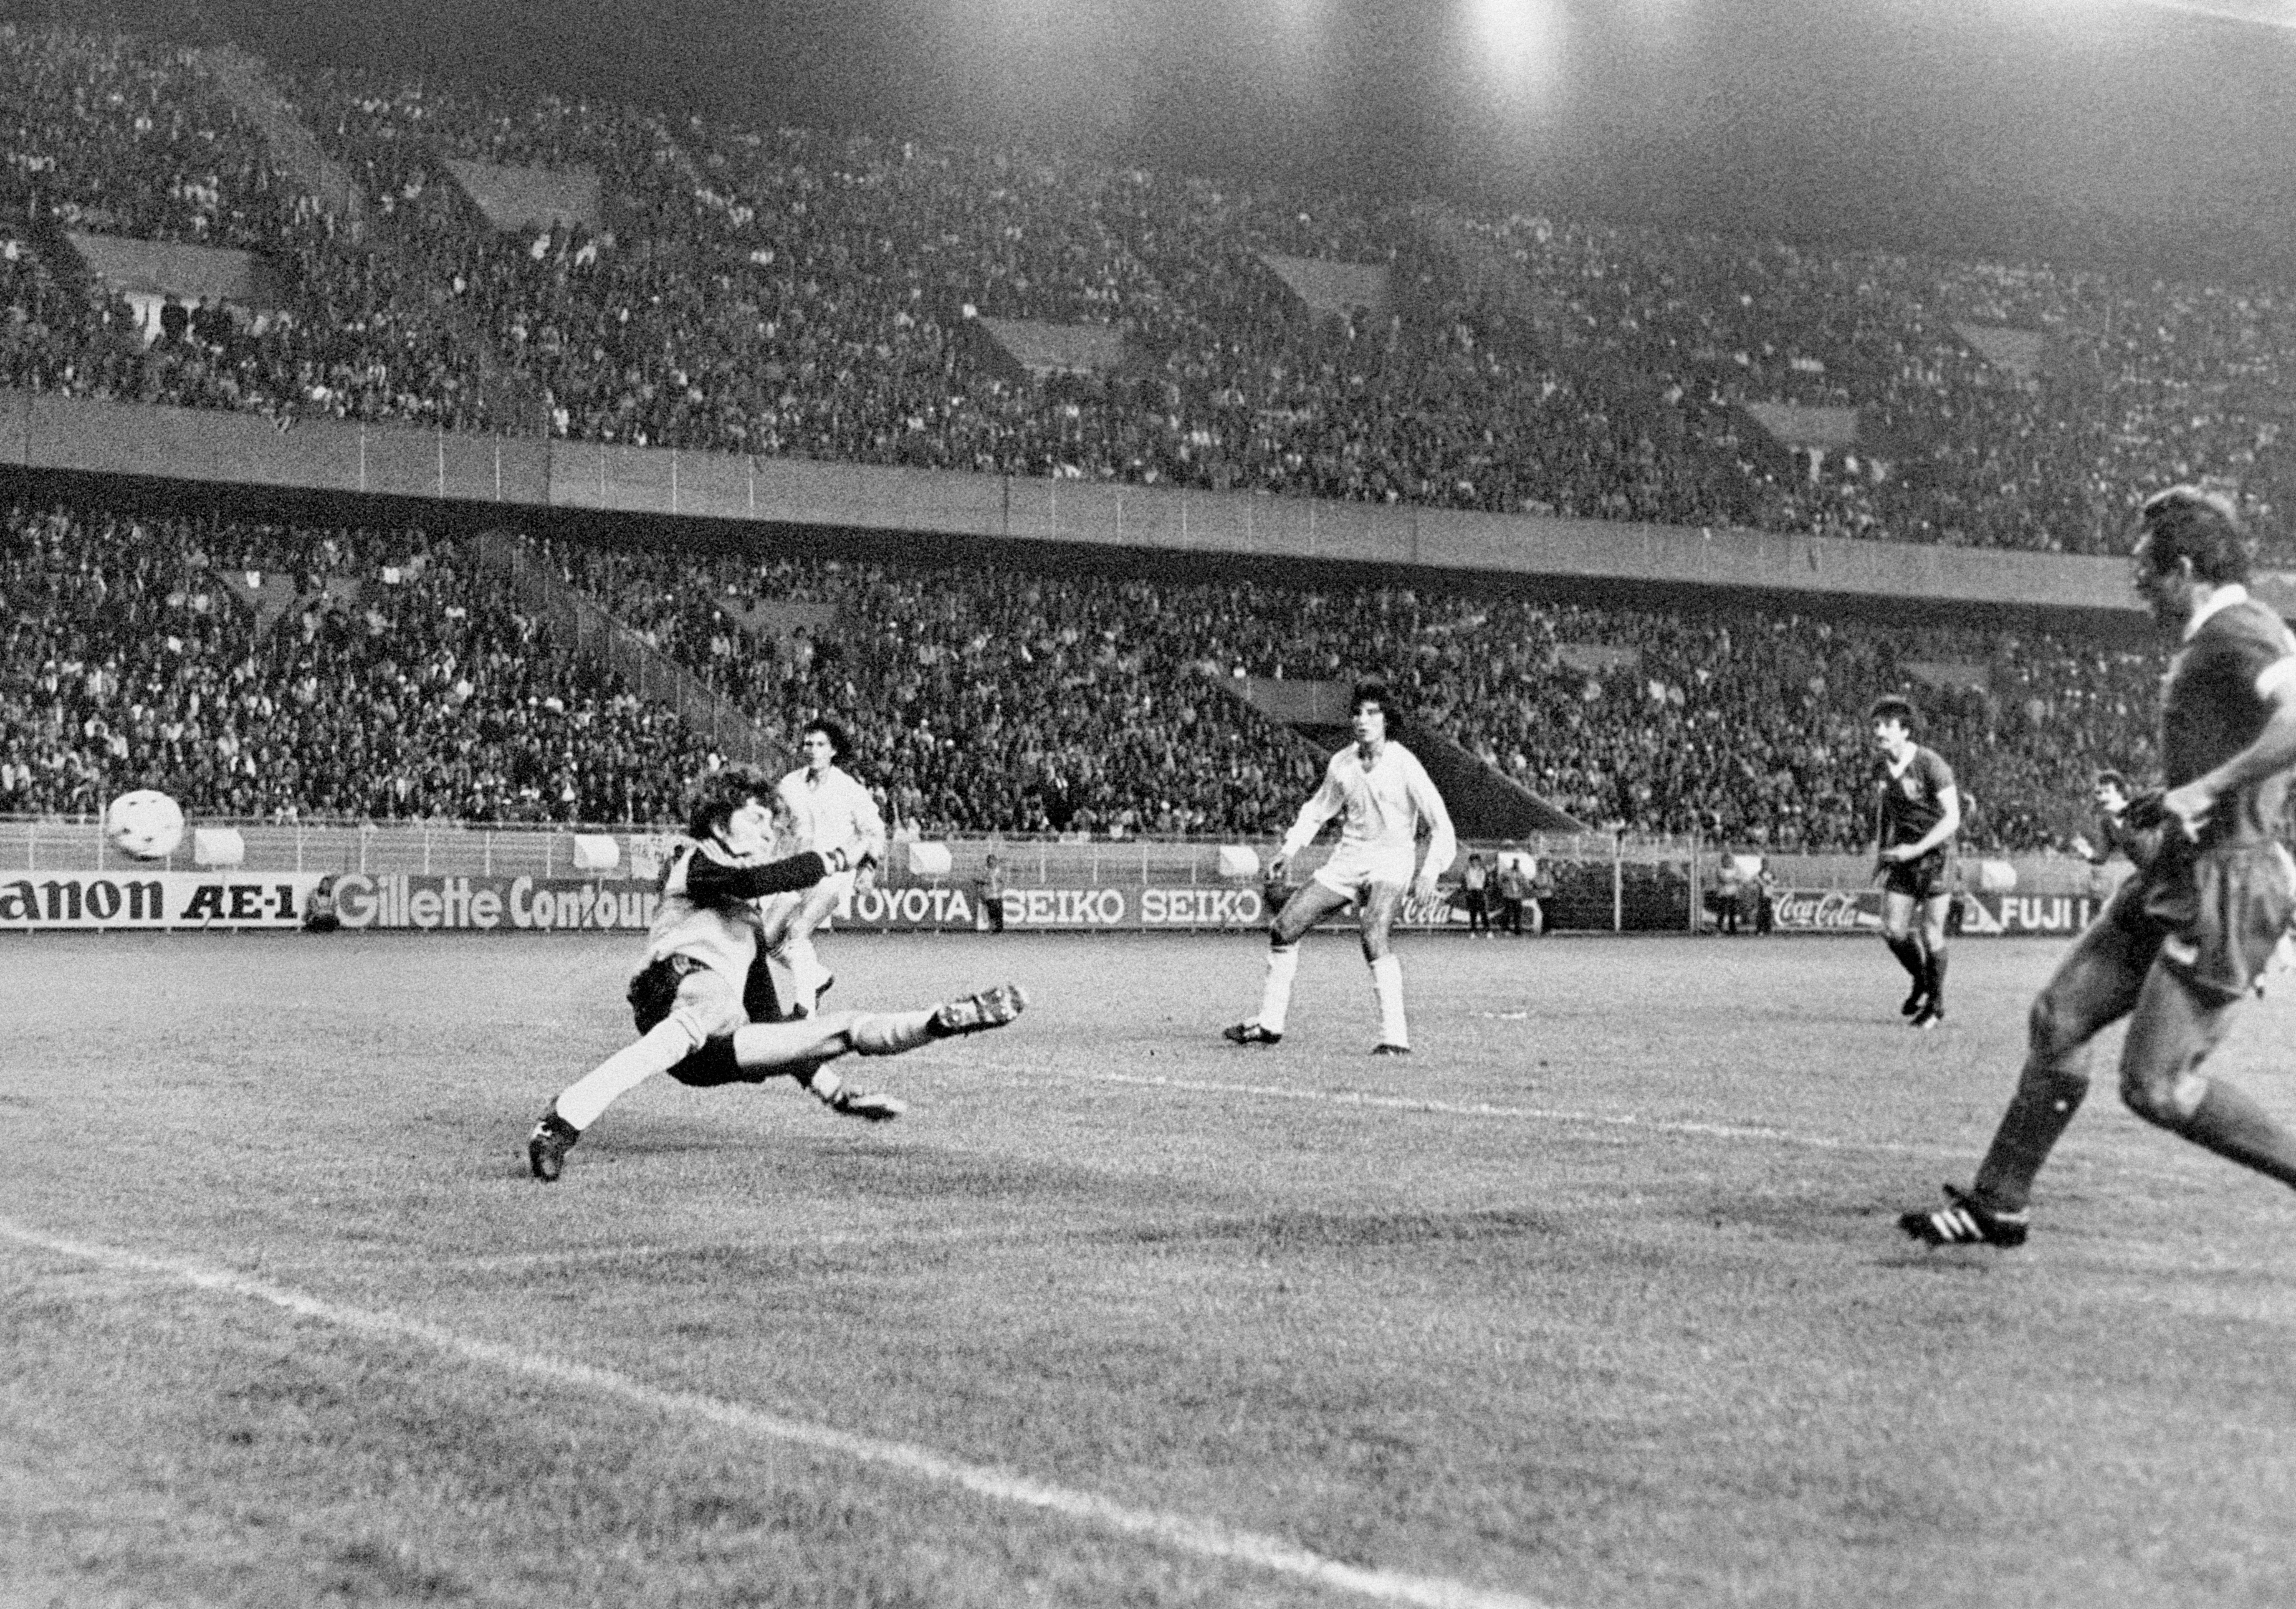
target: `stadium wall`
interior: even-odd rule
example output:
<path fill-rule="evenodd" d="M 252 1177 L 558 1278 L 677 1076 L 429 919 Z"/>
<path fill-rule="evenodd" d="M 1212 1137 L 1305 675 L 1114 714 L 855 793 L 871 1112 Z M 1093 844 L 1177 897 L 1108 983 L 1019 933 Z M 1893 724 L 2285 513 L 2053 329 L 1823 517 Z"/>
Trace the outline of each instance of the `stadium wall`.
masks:
<path fill-rule="evenodd" d="M 730 533 L 797 529 L 1056 545 L 1201 559 L 1433 571 L 1571 582 L 1586 588 L 1717 588 L 1891 605 L 2012 605 L 2080 612 L 2126 623 L 2139 620 L 2123 560 L 1387 505 L 548 440 L 310 419 L 283 428 L 263 417 L 27 392 L 0 392 L 0 464 L 20 469 L 413 500 L 498 514 L 508 508 L 695 522 L 693 538 L 722 546 Z M 2259 591 L 2296 613 L 2296 574 L 2260 576 Z"/>

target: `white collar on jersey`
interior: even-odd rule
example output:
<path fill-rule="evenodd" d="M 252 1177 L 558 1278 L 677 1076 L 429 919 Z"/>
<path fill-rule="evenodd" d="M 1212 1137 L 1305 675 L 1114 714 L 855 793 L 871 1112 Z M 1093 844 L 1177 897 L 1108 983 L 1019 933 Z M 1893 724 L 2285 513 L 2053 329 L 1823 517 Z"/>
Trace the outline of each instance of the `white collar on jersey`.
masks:
<path fill-rule="evenodd" d="M 2235 582 L 2213 588 L 2207 601 L 2195 610 L 2180 636 L 2180 642 L 2189 642 L 2197 635 L 2208 620 L 2224 610 L 2249 601 L 2250 594 L 2244 585 Z"/>

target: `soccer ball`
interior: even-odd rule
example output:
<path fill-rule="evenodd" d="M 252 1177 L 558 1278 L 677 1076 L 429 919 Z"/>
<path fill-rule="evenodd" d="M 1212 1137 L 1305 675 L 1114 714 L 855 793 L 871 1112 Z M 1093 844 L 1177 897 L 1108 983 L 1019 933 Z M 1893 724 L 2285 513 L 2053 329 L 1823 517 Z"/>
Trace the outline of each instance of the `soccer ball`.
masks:
<path fill-rule="evenodd" d="M 164 858 L 173 853 L 182 841 L 186 822 L 180 805 L 170 796 L 153 789 L 137 789 L 120 795 L 111 803 L 105 814 L 105 832 L 111 845 L 134 859 L 152 860 Z"/>

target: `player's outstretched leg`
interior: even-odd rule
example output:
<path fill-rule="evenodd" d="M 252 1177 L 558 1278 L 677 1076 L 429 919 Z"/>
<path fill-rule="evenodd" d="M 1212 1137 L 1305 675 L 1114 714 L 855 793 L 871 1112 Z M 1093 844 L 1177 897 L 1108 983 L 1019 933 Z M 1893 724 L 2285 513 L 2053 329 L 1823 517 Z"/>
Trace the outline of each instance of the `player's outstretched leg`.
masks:
<path fill-rule="evenodd" d="M 784 1022 L 747 1025 L 732 1036 L 734 1057 L 744 1071 L 762 1075 L 785 1071 L 836 1112 L 874 1121 L 898 1117 L 906 1108 L 895 1097 L 851 1089 L 827 1063 L 849 1054 L 876 1057 L 903 1054 L 933 1040 L 980 1032 L 1009 1024 L 1027 1008 L 1027 995 L 1019 986 L 1007 983 L 925 1010 L 895 1013 L 843 1012 Z"/>
<path fill-rule="evenodd" d="M 947 1038 L 979 1032 L 1009 1024 L 1025 1010 L 1029 1002 L 1025 991 L 1017 984 L 1006 983 L 943 1003 L 930 1014 L 925 1031 L 928 1038 Z M 890 1050 L 873 1050 L 864 1046 L 856 1046 L 862 1055 L 897 1053 Z"/>
<path fill-rule="evenodd" d="M 561 1093 L 537 1121 L 529 1138 L 528 1157 L 532 1176 L 544 1182 L 554 1182 L 562 1174 L 567 1152 L 612 1102 L 649 1078 L 677 1065 L 700 1042 L 689 1015 L 681 1012 L 668 1017 Z"/>

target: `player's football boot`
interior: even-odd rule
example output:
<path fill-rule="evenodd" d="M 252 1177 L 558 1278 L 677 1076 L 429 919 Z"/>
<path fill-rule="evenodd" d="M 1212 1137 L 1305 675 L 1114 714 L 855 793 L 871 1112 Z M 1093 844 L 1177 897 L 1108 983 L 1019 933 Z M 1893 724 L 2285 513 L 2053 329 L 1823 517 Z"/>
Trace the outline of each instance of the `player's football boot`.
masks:
<path fill-rule="evenodd" d="M 1254 1021 L 1231 1025 L 1222 1030 L 1222 1037 L 1230 1042 L 1239 1045 L 1259 1045 L 1271 1046 L 1280 1043 L 1283 1036 L 1280 1032 L 1272 1032 Z"/>
<path fill-rule="evenodd" d="M 545 1112 L 531 1132 L 528 1145 L 528 1157 L 532 1176 L 543 1182 L 554 1182 L 561 1177 L 566 1154 L 579 1138 L 580 1131 L 563 1121 L 554 1106 Z"/>
<path fill-rule="evenodd" d="M 848 1089 L 841 1089 L 827 1102 L 830 1109 L 840 1114 L 874 1122 L 890 1121 L 902 1115 L 906 1110 L 905 1103 L 890 1096 Z"/>
<path fill-rule="evenodd" d="M 1918 1030 L 1931 1030 L 1943 1026 L 1946 1021 L 1946 1011 L 1941 1004 L 1925 999 L 1920 1010 L 1912 1017 L 1910 1026 Z"/>
<path fill-rule="evenodd" d="M 2029 1210 L 2009 1211 L 1989 1207 L 1972 1194 L 1949 1184 L 1943 1186 L 1948 1204 L 1938 1209 L 1908 1211 L 1898 1217 L 1898 1226 L 1907 1235 L 1932 1246 L 1984 1244 L 2004 1248 L 2020 1247 L 2027 1240 L 2030 1220 Z"/>
<path fill-rule="evenodd" d="M 930 1030 L 937 1038 L 979 1032 L 1009 1024 L 1025 1010 L 1029 1001 L 1024 990 L 1018 984 L 1004 983 L 978 993 L 946 1002 L 934 1011 Z"/>
<path fill-rule="evenodd" d="M 1926 984 L 1916 982 L 1900 1006 L 1900 1015 L 1909 1018 L 1916 1017 L 1929 1004 L 1929 994 Z"/>
<path fill-rule="evenodd" d="M 1409 1056 L 1412 1053 L 1410 1047 L 1390 1042 L 1382 1042 L 1374 1046 L 1371 1053 L 1374 1056 Z"/>

